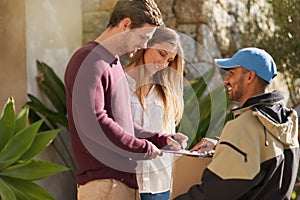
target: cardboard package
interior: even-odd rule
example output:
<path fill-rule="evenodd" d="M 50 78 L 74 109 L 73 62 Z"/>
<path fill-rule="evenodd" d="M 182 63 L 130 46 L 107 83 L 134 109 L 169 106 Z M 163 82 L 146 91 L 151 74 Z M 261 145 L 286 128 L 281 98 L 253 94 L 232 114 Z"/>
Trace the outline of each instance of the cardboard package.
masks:
<path fill-rule="evenodd" d="M 180 155 L 176 155 L 175 158 L 176 159 L 174 163 L 173 170 L 173 179 L 172 184 L 171 199 L 181 194 L 186 193 L 191 186 L 195 184 L 199 184 L 200 183 L 202 174 L 207 165 L 211 162 L 211 158 L 201 158 L 192 156 Z"/>

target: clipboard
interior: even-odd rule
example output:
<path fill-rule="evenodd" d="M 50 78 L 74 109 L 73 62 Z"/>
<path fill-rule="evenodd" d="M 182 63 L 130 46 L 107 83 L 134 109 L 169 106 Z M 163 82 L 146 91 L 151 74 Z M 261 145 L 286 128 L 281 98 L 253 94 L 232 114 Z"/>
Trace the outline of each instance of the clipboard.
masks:
<path fill-rule="evenodd" d="M 162 149 L 160 150 L 164 153 L 168 153 L 179 154 L 188 156 L 199 157 L 205 158 L 208 157 L 212 157 L 214 153 L 214 151 L 206 152 L 191 151 L 183 149 L 177 151 L 175 150 L 170 150 Z"/>

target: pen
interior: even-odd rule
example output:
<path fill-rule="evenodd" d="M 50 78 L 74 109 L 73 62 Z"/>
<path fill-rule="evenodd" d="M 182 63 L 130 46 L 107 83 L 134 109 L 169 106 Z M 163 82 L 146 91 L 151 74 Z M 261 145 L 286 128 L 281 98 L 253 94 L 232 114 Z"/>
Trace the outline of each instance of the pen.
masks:
<path fill-rule="evenodd" d="M 184 149 L 179 139 L 178 141 L 175 137 L 176 136 L 171 136 L 172 140 L 173 139 L 180 144 L 181 149 Z"/>

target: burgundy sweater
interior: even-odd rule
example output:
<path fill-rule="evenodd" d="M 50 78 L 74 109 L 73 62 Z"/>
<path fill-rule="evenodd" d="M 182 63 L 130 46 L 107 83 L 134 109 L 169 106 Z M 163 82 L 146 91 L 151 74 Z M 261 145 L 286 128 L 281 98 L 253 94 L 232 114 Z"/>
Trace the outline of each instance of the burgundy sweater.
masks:
<path fill-rule="evenodd" d="M 119 59 L 114 56 L 101 45 L 93 41 L 76 51 L 70 60 L 67 66 L 64 77 L 67 97 L 67 108 L 71 142 L 73 154 L 78 166 L 76 173 L 76 183 L 82 185 L 92 180 L 101 179 L 115 179 L 123 182 L 131 188 L 138 188 L 135 172 L 136 160 L 148 159 L 152 152 L 152 148 L 149 142 L 150 141 L 160 148 L 166 146 L 166 139 L 167 135 L 144 130 L 133 123 L 131 113 L 129 89 L 125 75 Z"/>

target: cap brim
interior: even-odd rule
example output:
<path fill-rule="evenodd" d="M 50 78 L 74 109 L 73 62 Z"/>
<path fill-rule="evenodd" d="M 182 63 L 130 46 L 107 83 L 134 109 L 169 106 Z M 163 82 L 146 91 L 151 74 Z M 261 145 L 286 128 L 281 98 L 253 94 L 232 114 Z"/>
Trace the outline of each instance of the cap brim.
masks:
<path fill-rule="evenodd" d="M 225 59 L 214 59 L 215 62 L 218 67 L 227 69 L 232 68 L 234 68 L 239 66 L 241 66 L 237 64 L 231 61 L 233 60 L 227 58 Z"/>

